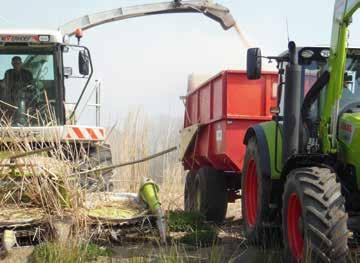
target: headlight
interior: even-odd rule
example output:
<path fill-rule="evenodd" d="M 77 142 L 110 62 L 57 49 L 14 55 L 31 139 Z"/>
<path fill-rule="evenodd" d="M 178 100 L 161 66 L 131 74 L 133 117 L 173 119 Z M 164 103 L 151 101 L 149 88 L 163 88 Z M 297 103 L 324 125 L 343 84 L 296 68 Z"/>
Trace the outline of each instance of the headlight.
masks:
<path fill-rule="evenodd" d="M 306 59 L 307 59 L 311 58 L 314 54 L 315 53 L 311 50 L 305 50 L 301 52 L 301 56 Z"/>
<path fill-rule="evenodd" d="M 320 53 L 323 58 L 329 58 L 330 56 L 330 50 L 329 49 L 325 49 L 320 52 Z"/>
<path fill-rule="evenodd" d="M 50 40 L 50 36 L 48 35 L 39 35 L 39 41 L 42 42 L 49 42 Z"/>

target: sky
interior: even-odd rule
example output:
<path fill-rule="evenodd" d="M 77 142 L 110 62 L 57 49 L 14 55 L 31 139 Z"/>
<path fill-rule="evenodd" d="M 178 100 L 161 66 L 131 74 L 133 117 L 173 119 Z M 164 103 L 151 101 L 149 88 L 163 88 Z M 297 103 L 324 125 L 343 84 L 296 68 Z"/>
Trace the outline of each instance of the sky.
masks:
<path fill-rule="evenodd" d="M 107 126 L 123 118 L 130 111 L 140 107 L 151 116 L 168 115 L 179 117 L 183 116 L 184 107 L 179 97 L 186 94 L 188 77 L 192 73 L 211 75 L 227 69 L 245 69 L 246 48 L 234 29 L 223 31 L 220 25 L 200 14 L 172 14 L 129 19 L 100 26 L 84 32 L 82 43 L 90 49 L 95 69 L 94 78 L 102 81 L 102 124 Z M 276 55 L 286 49 L 288 37 L 299 45 L 329 45 L 334 1 L 324 0 L 304 0 L 300 1 L 278 0 L 271 1 L 261 0 L 217 0 L 216 2 L 229 8 L 238 25 L 243 32 L 251 46 L 261 47 L 264 55 Z M 43 0 L 33 0 L 31 1 L 7 1 L 3 3 L 0 13 L 0 28 L 42 28 L 53 29 L 75 18 L 88 14 L 120 7 L 165 1 L 137 0 L 100 0 L 57 1 Z M 360 17 L 356 15 L 350 32 L 350 45 L 360 46 L 360 34 L 354 28 L 360 27 Z M 82 85 L 72 88 L 67 92 L 72 100 L 80 93 Z M 87 122 L 93 122 L 94 110 L 88 110 L 82 118 Z M 263 65 L 268 69 L 274 65 Z"/>

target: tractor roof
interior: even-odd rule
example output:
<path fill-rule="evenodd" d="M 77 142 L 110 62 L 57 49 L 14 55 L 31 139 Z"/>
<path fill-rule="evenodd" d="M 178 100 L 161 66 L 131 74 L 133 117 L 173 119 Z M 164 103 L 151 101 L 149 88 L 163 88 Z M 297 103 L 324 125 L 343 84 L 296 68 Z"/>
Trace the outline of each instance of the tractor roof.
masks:
<path fill-rule="evenodd" d="M 60 31 L 54 30 L 32 29 L 0 29 L 0 42 L 35 42 L 58 43 L 63 43 L 63 36 Z"/>
<path fill-rule="evenodd" d="M 330 54 L 330 47 L 322 46 L 304 46 L 300 47 L 297 47 L 296 50 L 297 55 L 298 53 L 299 64 L 308 64 L 312 61 L 321 61 L 326 63 L 328 58 Z M 350 56 L 356 56 L 356 57 L 360 56 L 360 48 L 354 47 L 349 47 L 347 52 L 349 57 Z M 279 55 L 279 58 L 287 58 L 289 53 L 288 49 Z"/>

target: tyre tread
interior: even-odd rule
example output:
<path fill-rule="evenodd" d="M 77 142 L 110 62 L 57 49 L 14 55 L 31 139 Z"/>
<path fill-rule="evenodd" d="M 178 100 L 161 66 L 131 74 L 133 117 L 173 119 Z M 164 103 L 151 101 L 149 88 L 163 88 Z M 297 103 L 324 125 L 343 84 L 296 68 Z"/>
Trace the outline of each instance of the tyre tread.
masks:
<path fill-rule="evenodd" d="M 336 179 L 336 174 L 328 168 L 314 167 L 299 168 L 290 173 L 285 186 L 285 190 L 283 196 L 284 204 L 285 202 L 286 190 L 289 184 L 300 184 L 303 194 L 303 199 L 302 203 L 304 206 L 306 221 L 306 232 L 310 241 L 311 257 L 316 262 L 346 262 L 346 256 L 348 252 L 347 239 L 348 234 L 347 225 L 347 216 L 344 205 L 346 201 L 341 194 L 341 188 L 340 184 Z M 285 212 L 286 204 L 283 209 L 283 215 Z M 284 241 L 287 236 L 284 233 Z M 320 221 L 321 224 L 315 223 Z"/>

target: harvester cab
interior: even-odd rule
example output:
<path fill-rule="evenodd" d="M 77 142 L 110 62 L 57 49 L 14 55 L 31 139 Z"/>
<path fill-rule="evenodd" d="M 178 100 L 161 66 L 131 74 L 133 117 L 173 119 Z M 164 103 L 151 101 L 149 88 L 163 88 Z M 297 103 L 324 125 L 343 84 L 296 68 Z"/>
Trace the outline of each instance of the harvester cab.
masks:
<path fill-rule="evenodd" d="M 0 31 L 0 79 L 1 91 L 0 100 L 3 116 L 6 117 L 4 125 L 19 127 L 34 126 L 47 126 L 49 122 L 53 122 L 53 126 L 66 124 L 65 107 L 65 79 L 71 77 L 72 68 L 63 66 L 63 55 L 71 47 L 63 42 L 63 38 L 59 31 Z M 86 78 L 91 77 L 92 72 L 91 59 L 87 48 L 78 46 L 70 46 L 78 49 L 79 59 L 79 77 Z"/>
<path fill-rule="evenodd" d="M 349 229 L 355 233 L 359 231 L 360 218 L 356 216 L 360 211 L 358 201 L 360 197 L 360 161 L 359 157 L 360 130 L 360 93 L 359 70 L 360 49 L 347 48 L 347 35 L 352 16 L 360 6 L 360 1 L 339 0 L 335 2 L 331 47 L 296 47 L 295 42 L 290 42 L 287 51 L 276 57 L 267 57 L 277 61 L 279 70 L 278 99 L 278 106 L 273 110 L 274 116 L 272 121 L 259 124 L 248 129 L 244 142 L 247 146 L 248 160 L 255 160 L 256 168 L 251 170 L 253 162 L 245 162 L 242 177 L 243 200 L 251 200 L 255 198 L 256 202 L 243 202 L 246 235 L 254 241 L 267 240 L 264 236 L 265 222 L 281 222 L 286 257 L 291 261 L 298 262 L 309 260 L 316 262 L 345 262 L 348 249 Z M 248 60 L 247 71 L 249 79 L 261 79 L 261 51 L 257 48 L 248 49 Z M 259 152 L 250 151 L 254 147 L 263 149 Z M 270 189 L 267 191 L 257 191 L 257 189 Z"/>
<path fill-rule="evenodd" d="M 28 143 L 32 150 L 47 147 L 51 144 L 69 145 L 66 155 L 69 157 L 70 161 L 81 160 L 85 162 L 83 169 L 88 169 L 94 166 L 103 165 L 111 165 L 111 155 L 109 146 L 105 144 L 105 129 L 99 126 L 99 121 L 97 120 L 97 126 L 86 126 L 77 124 L 75 113 L 86 89 L 89 85 L 93 72 L 92 64 L 89 50 L 85 47 L 70 44 L 68 36 L 64 36 L 58 30 L 1 30 L 0 35 L 0 102 L 1 116 L 0 131 L 1 137 L 0 148 L 3 153 L 10 151 L 23 151 L 21 144 Z M 83 84 L 81 95 L 76 103 L 70 103 L 66 98 L 67 91 L 78 87 Z M 110 189 L 110 181 L 111 174 L 107 172 L 105 183 L 101 188 Z M 96 102 L 97 112 L 101 106 Z M 72 59 L 65 60 L 72 55 Z"/>

